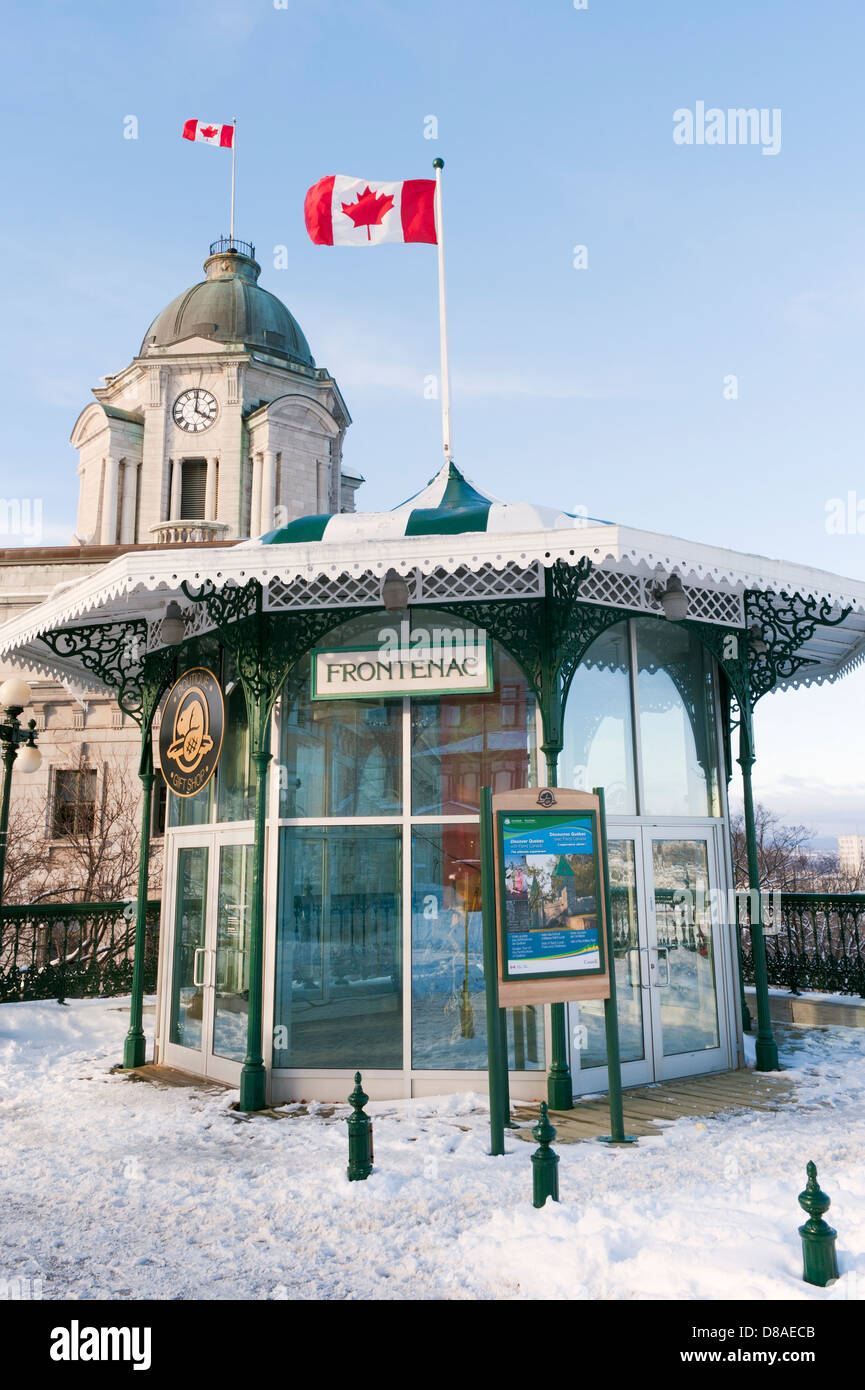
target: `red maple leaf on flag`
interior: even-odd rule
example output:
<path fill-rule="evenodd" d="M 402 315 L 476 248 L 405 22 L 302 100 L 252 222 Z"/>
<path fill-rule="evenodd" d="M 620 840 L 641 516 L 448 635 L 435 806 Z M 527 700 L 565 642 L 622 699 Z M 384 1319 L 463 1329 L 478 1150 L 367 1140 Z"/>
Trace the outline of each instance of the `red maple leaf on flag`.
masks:
<path fill-rule="evenodd" d="M 385 215 L 392 209 L 394 202 L 393 196 L 374 193 L 368 185 L 364 192 L 358 194 L 355 203 L 341 203 L 342 210 L 353 222 L 355 228 L 366 226 L 369 240 L 371 240 L 371 225 L 381 225 Z"/>
<path fill-rule="evenodd" d="M 200 134 L 209 139 L 214 137 L 217 133 L 217 128 L 213 126 L 200 127 Z"/>

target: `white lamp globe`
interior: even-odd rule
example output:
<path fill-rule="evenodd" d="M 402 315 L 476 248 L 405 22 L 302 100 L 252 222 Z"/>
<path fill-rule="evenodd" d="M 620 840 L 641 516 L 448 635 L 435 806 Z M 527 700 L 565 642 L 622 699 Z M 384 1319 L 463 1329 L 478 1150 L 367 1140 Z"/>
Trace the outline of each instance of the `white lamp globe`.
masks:
<path fill-rule="evenodd" d="M 27 682 L 19 677 L 11 677 L 0 685 L 0 705 L 9 708 L 23 708 L 29 703 L 31 696 L 31 690 Z"/>
<path fill-rule="evenodd" d="M 42 757 L 40 750 L 36 746 L 25 745 L 18 749 L 16 760 L 18 770 L 25 774 L 34 773 L 41 767 Z"/>

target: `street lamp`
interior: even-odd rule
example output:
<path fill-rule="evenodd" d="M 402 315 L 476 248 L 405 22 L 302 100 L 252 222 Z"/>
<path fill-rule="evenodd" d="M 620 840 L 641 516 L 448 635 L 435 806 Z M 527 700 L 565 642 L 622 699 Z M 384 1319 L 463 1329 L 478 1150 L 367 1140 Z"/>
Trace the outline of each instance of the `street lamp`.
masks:
<path fill-rule="evenodd" d="M 0 909 L 2 905 L 11 789 L 12 769 L 17 757 L 22 773 L 36 772 L 41 764 L 41 754 L 36 745 L 35 720 L 30 720 L 26 730 L 21 728 L 19 717 L 32 696 L 29 685 L 19 677 L 12 677 L 0 685 L 0 743 L 2 747 L 3 777 L 0 792 Z"/>

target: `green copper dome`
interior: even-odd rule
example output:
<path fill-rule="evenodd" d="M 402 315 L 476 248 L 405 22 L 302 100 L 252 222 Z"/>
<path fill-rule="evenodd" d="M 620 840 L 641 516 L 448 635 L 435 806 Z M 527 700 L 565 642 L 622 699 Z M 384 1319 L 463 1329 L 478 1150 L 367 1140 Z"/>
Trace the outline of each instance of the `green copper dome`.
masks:
<path fill-rule="evenodd" d="M 309 366 L 315 366 L 307 341 L 297 322 L 280 299 L 257 285 L 260 267 L 254 258 L 254 248 L 244 242 L 223 248 L 216 242 L 204 264 L 206 279 L 190 288 L 171 302 L 155 319 L 144 337 L 140 355 L 144 356 L 192 337 L 201 337 L 227 343 L 236 343 Z"/>

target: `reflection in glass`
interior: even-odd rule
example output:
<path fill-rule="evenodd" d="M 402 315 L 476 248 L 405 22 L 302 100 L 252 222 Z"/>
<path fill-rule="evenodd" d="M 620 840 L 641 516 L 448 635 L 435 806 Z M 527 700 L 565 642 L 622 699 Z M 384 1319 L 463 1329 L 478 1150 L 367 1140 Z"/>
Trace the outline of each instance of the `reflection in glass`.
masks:
<path fill-rule="evenodd" d="M 236 1061 L 243 1061 L 246 1054 L 248 1004 L 248 953 L 252 884 L 252 845 L 224 847 L 220 853 L 217 911 L 216 962 L 213 1037 L 213 1051 L 216 1055 Z"/>
<path fill-rule="evenodd" d="M 218 822 L 249 820 L 254 816 L 254 787 L 246 700 L 233 663 L 226 656 L 224 680 L 226 719 L 222 750 L 216 774 L 217 796 L 216 818 Z"/>
<path fill-rule="evenodd" d="M 398 827 L 293 827 L 280 830 L 280 881 L 277 942 L 274 1067 L 393 1069 L 402 1067 L 401 836 Z"/>
<path fill-rule="evenodd" d="M 212 777 L 205 787 L 191 797 L 180 797 L 168 792 L 168 807 L 169 827 L 174 828 L 208 824 L 212 821 L 214 782 Z"/>
<path fill-rule="evenodd" d="M 613 948 L 615 964 L 621 1062 L 640 1061 L 644 1056 L 644 1038 L 640 973 L 640 949 L 635 856 L 633 840 L 609 840 Z M 570 1005 L 571 1023 L 585 1030 L 574 1035 L 575 1044 L 579 1044 L 579 1065 L 582 1070 L 607 1065 L 603 1000 L 593 1000 Z"/>
<path fill-rule="evenodd" d="M 280 815 L 295 818 L 365 816 L 399 814 L 401 805 L 402 700 L 313 701 L 310 697 L 309 676 L 310 663 L 308 658 L 300 666 L 297 677 L 288 681 L 282 695 Z"/>
<path fill-rule="evenodd" d="M 206 921 L 208 851 L 204 846 L 179 849 L 177 857 L 177 886 L 172 981 L 172 994 L 169 1039 L 172 1044 L 199 1050 L 202 1044 L 203 987 L 193 981 L 205 979 L 204 945 Z"/>
<path fill-rule="evenodd" d="M 412 808 L 415 815 L 457 815 L 478 811 L 480 786 L 490 785 L 495 793 L 537 784 L 534 729 L 535 705 L 522 673 L 507 653 L 493 642 L 494 691 L 487 694 L 469 694 L 412 699 L 411 707 L 412 729 Z"/>
<path fill-rule="evenodd" d="M 664 1056 L 672 1056 L 719 1046 L 718 1016 L 715 973 L 713 928 L 709 884 L 707 847 L 704 841 L 654 840 L 652 846 L 660 980 L 664 980 L 665 955 L 669 968 L 669 985 L 659 988 Z"/>
<path fill-rule="evenodd" d="M 643 814 L 698 816 L 716 816 L 720 814 L 710 654 L 694 636 L 678 625 L 662 620 L 644 618 L 636 620 L 639 673 L 638 681 L 643 779 Z"/>
<path fill-rule="evenodd" d="M 605 788 L 607 814 L 624 815 L 636 812 L 628 623 L 620 623 L 609 629 L 595 640 L 574 676 L 566 705 L 564 725 L 564 745 L 559 765 L 561 784 L 589 791 L 597 785 Z"/>
<path fill-rule="evenodd" d="M 418 1069 L 487 1069 L 487 1046 L 478 835 L 478 825 L 417 826 L 413 833 L 412 928 L 412 1065 Z M 544 1066 L 542 1010 L 529 1007 L 507 1010 L 510 1068 L 534 1070 Z"/>

